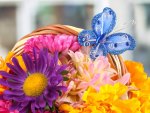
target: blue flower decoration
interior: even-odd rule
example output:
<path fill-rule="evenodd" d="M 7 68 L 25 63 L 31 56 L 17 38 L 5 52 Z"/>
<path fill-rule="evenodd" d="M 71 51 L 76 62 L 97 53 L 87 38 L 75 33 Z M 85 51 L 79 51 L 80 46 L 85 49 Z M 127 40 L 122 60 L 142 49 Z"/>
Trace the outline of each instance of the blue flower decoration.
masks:
<path fill-rule="evenodd" d="M 92 46 L 91 50 L 90 51 L 90 55 L 91 59 L 95 59 L 99 56 L 106 56 L 108 53 L 116 55 L 120 54 L 127 50 L 133 50 L 135 47 L 136 46 L 135 41 L 129 34 L 123 33 L 116 33 L 109 35 L 108 35 L 113 29 L 116 23 L 116 15 L 114 11 L 110 8 L 106 7 L 107 8 L 104 8 L 102 13 L 97 14 L 92 20 L 92 30 L 83 30 L 78 36 L 78 41 L 81 46 Z"/>

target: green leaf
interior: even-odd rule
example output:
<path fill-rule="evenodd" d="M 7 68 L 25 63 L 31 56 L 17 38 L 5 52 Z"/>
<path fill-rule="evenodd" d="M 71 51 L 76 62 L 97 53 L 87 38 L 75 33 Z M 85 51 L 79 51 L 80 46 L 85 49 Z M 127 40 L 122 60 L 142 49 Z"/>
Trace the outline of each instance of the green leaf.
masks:
<path fill-rule="evenodd" d="M 68 81 L 70 79 L 67 77 L 63 77 L 63 81 Z"/>
<path fill-rule="evenodd" d="M 63 75 L 65 75 L 69 73 L 67 70 L 64 70 L 60 73 Z"/>
<path fill-rule="evenodd" d="M 50 108 L 53 113 L 55 110 L 55 106 L 54 105 Z"/>
<path fill-rule="evenodd" d="M 50 108 L 47 104 L 44 109 L 46 110 L 50 110 Z"/>

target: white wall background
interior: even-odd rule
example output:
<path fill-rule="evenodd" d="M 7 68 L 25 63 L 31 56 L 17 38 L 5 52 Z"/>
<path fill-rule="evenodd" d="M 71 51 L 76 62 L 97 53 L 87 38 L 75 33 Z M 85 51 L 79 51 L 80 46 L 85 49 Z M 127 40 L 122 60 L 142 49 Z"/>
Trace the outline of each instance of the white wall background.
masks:
<path fill-rule="evenodd" d="M 141 38 L 143 34 L 147 33 L 147 36 L 150 36 L 150 32 L 148 31 L 145 32 L 144 25 L 142 31 L 139 26 L 141 26 L 143 25 L 142 21 L 144 18 L 144 16 L 142 10 L 137 4 L 145 3 L 149 3 L 150 1 L 148 0 L 0 0 L 0 6 L 11 5 L 16 5 L 17 9 L 17 13 L 16 17 L 17 23 L 17 36 L 16 38 L 18 39 L 23 36 L 29 33 L 33 30 L 35 29 L 35 25 L 33 24 L 35 20 L 35 16 L 37 12 L 37 8 L 40 7 L 40 4 L 43 3 L 51 5 L 64 4 L 82 5 L 85 4 L 92 4 L 94 7 L 94 14 L 101 12 L 104 7 L 110 7 L 115 10 L 115 11 L 117 14 L 117 24 L 115 29 L 116 31 L 118 30 L 121 32 L 126 32 L 132 34 L 133 34 L 138 31 L 137 36 L 138 40 L 143 41 Z M 137 17 L 136 20 L 138 23 L 134 30 L 133 28 L 132 21 L 135 20 L 134 16 L 136 15 L 137 16 L 140 11 L 141 18 L 142 16 L 143 18 L 143 19 Z M 124 58 L 127 59 L 132 59 L 132 52 L 125 52 L 127 53 L 123 54 Z M 2 47 L 1 49 L 0 47 L 0 54 L 2 53 L 3 55 L 4 56 L 5 56 L 7 52 L 2 52 Z M 147 43 L 150 43 L 150 39 L 146 40 Z M 126 29 L 121 29 L 124 28 Z"/>

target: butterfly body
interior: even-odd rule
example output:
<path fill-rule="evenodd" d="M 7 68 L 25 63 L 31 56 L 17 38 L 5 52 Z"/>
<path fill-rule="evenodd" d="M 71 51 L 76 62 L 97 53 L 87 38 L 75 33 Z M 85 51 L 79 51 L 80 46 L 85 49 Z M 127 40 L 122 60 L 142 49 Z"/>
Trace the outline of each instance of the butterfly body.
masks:
<path fill-rule="evenodd" d="M 85 46 L 92 46 L 90 53 L 90 57 L 93 59 L 95 59 L 99 56 L 105 56 L 109 53 L 117 55 L 118 54 L 120 54 L 127 50 L 133 50 L 135 47 L 135 40 L 129 34 L 123 33 L 117 33 L 110 35 L 109 34 L 113 29 L 116 23 L 116 15 L 114 11 L 110 8 L 104 8 L 103 12 L 98 14 L 95 16 L 94 17 L 92 21 L 92 30 L 83 30 L 78 36 L 78 41 L 80 45 Z"/>
<path fill-rule="evenodd" d="M 105 40 L 106 34 L 105 34 L 101 35 L 101 36 L 97 38 L 96 43 L 96 44 L 101 43 L 103 43 Z"/>

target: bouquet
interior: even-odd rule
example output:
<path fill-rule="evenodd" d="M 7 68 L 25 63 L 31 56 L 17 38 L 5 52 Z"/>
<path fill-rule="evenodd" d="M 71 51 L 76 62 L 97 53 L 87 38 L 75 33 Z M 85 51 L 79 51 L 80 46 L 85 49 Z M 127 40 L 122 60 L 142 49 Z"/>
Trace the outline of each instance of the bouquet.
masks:
<path fill-rule="evenodd" d="M 143 65 L 137 62 L 131 61 L 124 61 L 120 54 L 128 50 L 133 50 L 136 44 L 134 39 L 131 35 L 124 33 L 112 33 L 116 23 L 116 13 L 110 8 L 106 7 L 102 12 L 93 17 L 91 30 L 85 30 L 71 26 L 65 25 L 50 25 L 38 29 L 25 36 L 19 40 L 11 51 L 10 51 L 5 59 L 0 58 L 0 113 L 128 113 L 150 113 L 150 79 L 144 71 Z"/>

